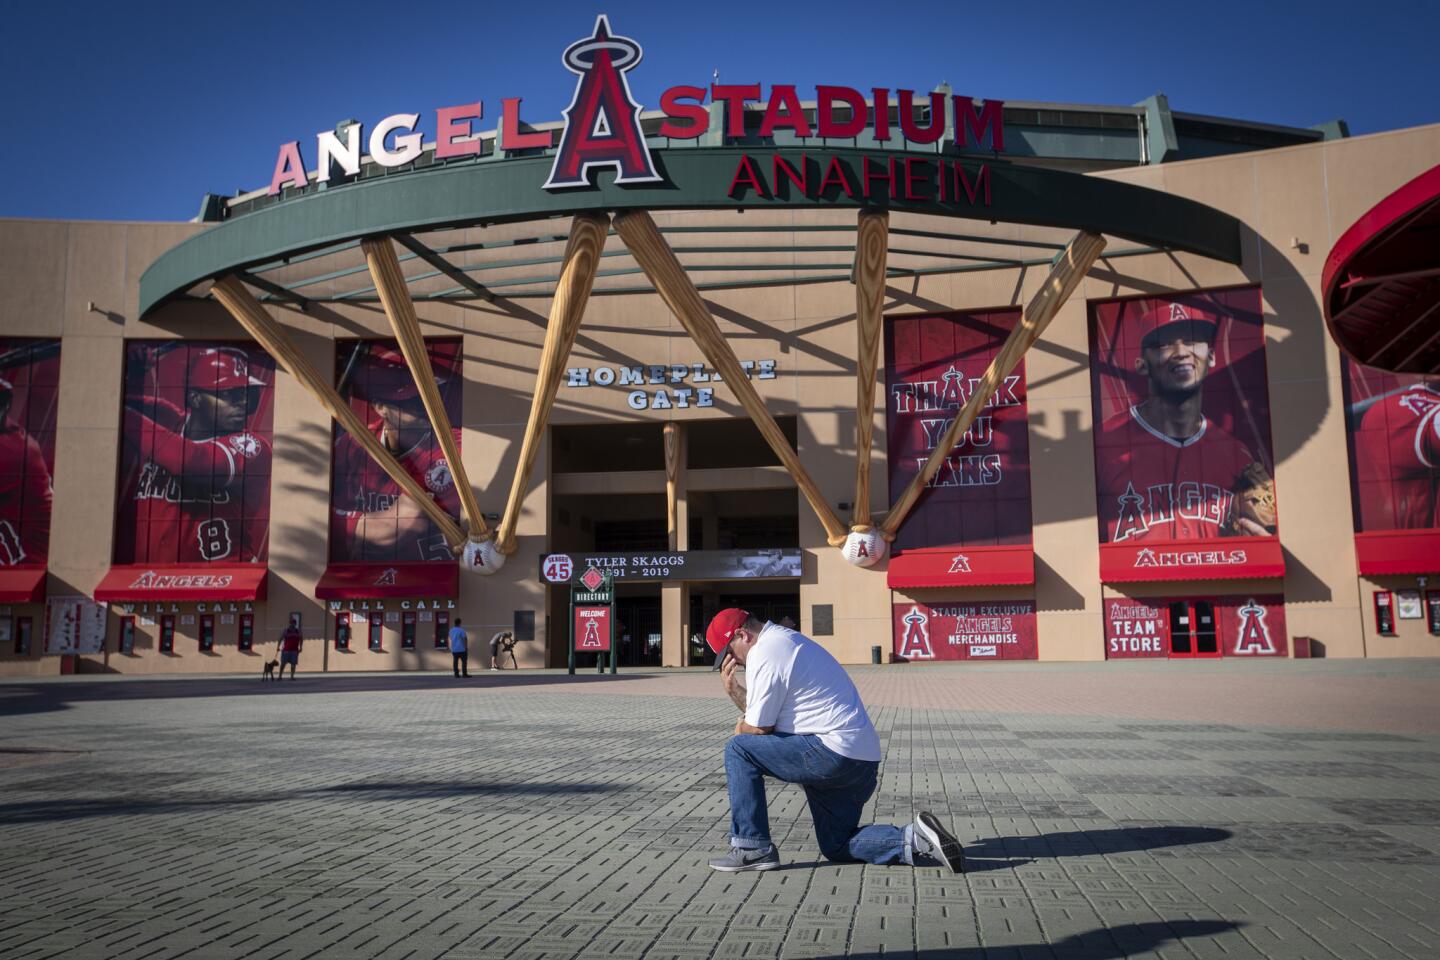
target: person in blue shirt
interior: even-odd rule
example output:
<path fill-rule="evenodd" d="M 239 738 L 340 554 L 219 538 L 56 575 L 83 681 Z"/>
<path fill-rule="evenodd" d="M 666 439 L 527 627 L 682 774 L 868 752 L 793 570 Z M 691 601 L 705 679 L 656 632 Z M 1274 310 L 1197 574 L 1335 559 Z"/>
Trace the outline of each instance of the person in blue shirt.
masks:
<path fill-rule="evenodd" d="M 468 677 L 468 635 L 462 627 L 462 619 L 456 618 L 454 626 L 449 630 L 448 643 L 452 656 L 454 673 L 455 677 Z"/>

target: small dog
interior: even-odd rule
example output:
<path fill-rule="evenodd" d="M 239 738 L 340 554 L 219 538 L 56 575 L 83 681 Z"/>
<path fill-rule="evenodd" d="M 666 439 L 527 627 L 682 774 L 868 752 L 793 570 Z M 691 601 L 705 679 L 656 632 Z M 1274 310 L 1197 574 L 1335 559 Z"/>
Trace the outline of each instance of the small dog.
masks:
<path fill-rule="evenodd" d="M 276 669 L 279 665 L 279 660 L 275 659 L 269 661 L 264 664 L 264 671 L 262 676 L 262 680 L 273 680 L 277 681 L 281 678 L 276 674 Z"/>

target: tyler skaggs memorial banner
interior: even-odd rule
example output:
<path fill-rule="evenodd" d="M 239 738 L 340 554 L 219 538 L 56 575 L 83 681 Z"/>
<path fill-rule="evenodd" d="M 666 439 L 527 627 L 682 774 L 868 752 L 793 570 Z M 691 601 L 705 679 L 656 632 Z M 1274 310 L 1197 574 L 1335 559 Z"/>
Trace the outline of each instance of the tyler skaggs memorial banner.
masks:
<path fill-rule="evenodd" d="M 262 563 L 267 560 L 270 496 L 274 362 L 260 347 L 244 343 L 165 341 L 131 341 L 126 344 L 124 400 L 115 559 L 119 564 Z"/>
<path fill-rule="evenodd" d="M 894 658 L 901 661 L 996 659 L 1000 660 L 1037 659 L 1036 611 L 1033 601 L 1008 601 L 927 604 L 919 601 L 893 604 Z"/>
<path fill-rule="evenodd" d="M 1260 290 L 1249 288 L 1097 302 L 1091 306 L 1091 364 L 1100 543 L 1134 547 L 1124 566 L 1157 566 L 1157 557 L 1185 567 L 1225 567 L 1231 576 L 1245 575 L 1244 567 L 1261 555 L 1276 554 L 1278 522 Z M 1150 548 L 1180 542 L 1197 549 L 1162 551 Z M 1102 547 L 1102 576 L 1108 578 L 1107 553 Z"/>
<path fill-rule="evenodd" d="M 53 494 L 52 478 L 54 466 L 60 354 L 59 340 L 0 339 L 0 567 L 43 567 L 47 561 Z"/>
<path fill-rule="evenodd" d="M 898 552 L 915 548 L 1030 544 L 1031 514 L 1025 374 L 1023 360 L 1006 378 L 969 430 L 947 454 L 945 461 L 898 532 L 893 548 Z M 886 318 L 885 335 L 889 492 L 893 502 L 915 477 L 973 391 L 1021 314 L 1016 310 Z"/>
<path fill-rule="evenodd" d="M 453 518 L 462 513 L 458 493 L 442 448 L 432 429 L 419 390 L 395 340 L 341 342 L 336 347 L 336 390 L 402 466 Z M 333 434 L 330 549 L 331 561 L 411 562 L 454 561 L 443 533 L 353 439 L 336 425 Z M 426 339 L 430 362 L 456 444 L 459 448 L 462 389 L 461 342 L 458 338 Z"/>

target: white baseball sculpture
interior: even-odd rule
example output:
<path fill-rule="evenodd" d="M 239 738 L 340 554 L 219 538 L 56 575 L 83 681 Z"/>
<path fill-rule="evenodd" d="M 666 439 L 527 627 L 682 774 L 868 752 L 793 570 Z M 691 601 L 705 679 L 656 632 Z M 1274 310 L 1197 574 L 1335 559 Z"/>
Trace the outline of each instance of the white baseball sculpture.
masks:
<path fill-rule="evenodd" d="M 846 538 L 842 551 L 847 561 L 853 565 L 865 568 L 871 567 L 883 559 L 888 551 L 888 544 L 878 528 L 873 527 L 852 530 Z"/>
<path fill-rule="evenodd" d="M 487 575 L 494 574 L 504 566 L 507 556 L 498 550 L 494 538 L 477 541 L 472 539 L 466 541 L 461 559 L 462 569 L 472 573 Z"/>

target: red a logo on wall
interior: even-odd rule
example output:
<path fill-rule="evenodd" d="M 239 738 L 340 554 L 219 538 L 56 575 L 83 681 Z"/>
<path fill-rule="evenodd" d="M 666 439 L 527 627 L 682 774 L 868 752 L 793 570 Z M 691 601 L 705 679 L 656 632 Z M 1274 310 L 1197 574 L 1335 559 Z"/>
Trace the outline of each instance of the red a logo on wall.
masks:
<path fill-rule="evenodd" d="M 588 186 L 591 168 L 612 167 L 617 171 L 616 184 L 654 182 L 662 179 L 656 172 L 640 123 L 640 105 L 633 100 L 625 74 L 641 61 L 642 49 L 633 39 L 611 34 L 606 15 L 598 15 L 593 35 L 569 46 L 562 57 L 565 67 L 579 76 L 571 105 L 563 111 L 566 123 L 545 189 Z"/>
<path fill-rule="evenodd" d="M 905 630 L 896 656 L 907 659 L 935 659 L 928 632 L 928 615 L 920 610 L 917 606 L 912 606 L 909 612 L 902 618 L 905 625 Z"/>
<path fill-rule="evenodd" d="M 1265 622 L 1265 609 L 1255 603 L 1254 599 L 1249 599 L 1236 611 L 1241 621 L 1234 650 L 1234 654 L 1251 655 L 1273 654 L 1277 652 Z"/>

